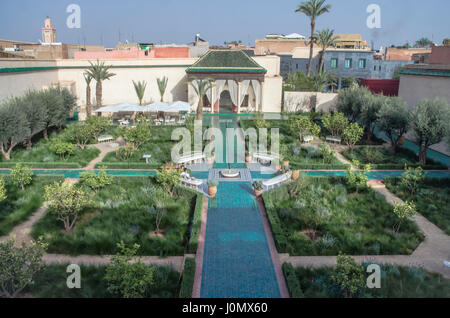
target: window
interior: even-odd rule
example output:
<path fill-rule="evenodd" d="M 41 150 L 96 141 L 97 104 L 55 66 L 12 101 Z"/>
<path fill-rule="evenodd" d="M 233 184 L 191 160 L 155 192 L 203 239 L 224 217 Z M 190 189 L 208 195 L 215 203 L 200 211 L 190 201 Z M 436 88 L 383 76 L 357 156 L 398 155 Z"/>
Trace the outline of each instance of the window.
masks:
<path fill-rule="evenodd" d="M 245 95 L 244 99 L 241 106 L 244 107 L 248 107 L 249 105 L 249 95 Z"/>
<path fill-rule="evenodd" d="M 374 71 L 376 71 L 377 67 L 376 69 L 376 64 L 374 67 Z"/>
<path fill-rule="evenodd" d="M 331 59 L 331 63 L 330 67 L 333 69 L 336 69 L 338 64 L 338 62 L 337 58 L 333 58 Z"/>
<path fill-rule="evenodd" d="M 296 68 L 298 71 L 299 67 L 299 64 L 296 64 Z"/>
<path fill-rule="evenodd" d="M 211 104 L 207 96 L 205 94 L 203 97 L 203 107 L 211 107 Z"/>
<path fill-rule="evenodd" d="M 350 69 L 352 66 L 352 59 L 350 58 L 346 58 L 345 61 L 345 67 L 346 69 Z"/>
<path fill-rule="evenodd" d="M 359 62 L 359 69 L 363 69 L 366 68 L 366 59 L 360 59 Z"/>
<path fill-rule="evenodd" d="M 379 69 L 380 72 L 382 68 L 380 64 Z"/>

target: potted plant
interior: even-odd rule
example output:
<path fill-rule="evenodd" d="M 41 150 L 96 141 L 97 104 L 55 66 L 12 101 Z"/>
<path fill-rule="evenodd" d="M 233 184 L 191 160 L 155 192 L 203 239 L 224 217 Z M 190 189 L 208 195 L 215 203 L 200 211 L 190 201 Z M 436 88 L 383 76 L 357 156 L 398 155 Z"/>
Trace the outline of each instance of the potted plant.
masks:
<path fill-rule="evenodd" d="M 207 181 L 208 189 L 208 193 L 211 198 L 215 197 L 215 196 L 217 192 L 217 187 L 219 182 L 216 180 L 209 180 Z"/>
<path fill-rule="evenodd" d="M 252 160 L 252 158 L 249 152 L 248 151 L 247 149 L 245 152 L 245 159 L 246 163 L 250 163 Z"/>
<path fill-rule="evenodd" d="M 300 170 L 298 169 L 293 168 L 292 172 L 291 179 L 294 180 L 294 181 L 298 179 L 300 175 Z"/>
<path fill-rule="evenodd" d="M 253 185 L 255 194 L 256 197 L 262 196 L 261 195 L 263 192 L 263 186 L 262 181 L 254 181 L 252 185 Z"/>

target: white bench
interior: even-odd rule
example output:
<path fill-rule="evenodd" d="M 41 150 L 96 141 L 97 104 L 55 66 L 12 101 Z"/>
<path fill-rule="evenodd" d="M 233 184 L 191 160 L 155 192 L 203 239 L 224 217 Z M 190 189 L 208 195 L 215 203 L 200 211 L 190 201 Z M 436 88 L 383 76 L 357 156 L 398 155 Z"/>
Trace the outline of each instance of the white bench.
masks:
<path fill-rule="evenodd" d="M 278 185 L 288 181 L 291 179 L 292 173 L 291 171 L 287 173 L 268 180 L 266 180 L 262 182 L 263 188 L 265 187 L 267 191 L 268 190 L 272 187 L 272 188 Z"/>
<path fill-rule="evenodd" d="M 277 159 L 279 160 L 280 158 L 278 154 L 274 154 L 260 153 L 255 153 L 251 156 L 254 158 L 258 161 L 259 160 L 267 161 L 272 162 L 276 160 Z"/>
<path fill-rule="evenodd" d="M 192 154 L 185 156 L 183 156 L 174 161 L 175 164 L 179 165 L 183 164 L 196 163 L 198 162 L 199 163 L 203 162 L 206 158 L 205 154 L 201 153 L 192 153 Z"/>
<path fill-rule="evenodd" d="M 308 143 L 312 141 L 313 141 L 314 137 L 312 136 L 307 136 L 303 137 L 303 142 Z"/>
<path fill-rule="evenodd" d="M 326 136 L 326 141 L 329 141 L 334 142 L 341 143 L 341 138 L 329 136 L 327 138 Z"/>
<path fill-rule="evenodd" d="M 203 183 L 203 181 L 199 179 L 191 179 L 181 178 L 180 180 L 181 184 L 189 187 L 196 188 L 194 189 L 199 190 L 199 188 Z"/>
<path fill-rule="evenodd" d="M 108 135 L 106 136 L 99 136 L 97 139 L 99 143 L 112 141 L 114 140 L 113 136 Z"/>

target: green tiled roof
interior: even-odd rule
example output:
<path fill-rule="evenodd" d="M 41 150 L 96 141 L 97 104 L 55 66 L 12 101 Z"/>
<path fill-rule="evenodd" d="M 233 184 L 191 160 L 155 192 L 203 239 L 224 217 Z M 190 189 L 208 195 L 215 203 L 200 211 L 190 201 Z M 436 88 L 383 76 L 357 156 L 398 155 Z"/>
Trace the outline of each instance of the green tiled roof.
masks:
<path fill-rule="evenodd" d="M 207 73 L 222 73 L 220 72 L 229 73 L 260 73 L 264 74 L 268 71 L 257 63 L 244 52 L 241 50 L 211 50 L 185 71 L 188 73 L 194 73 L 198 72 Z"/>
<path fill-rule="evenodd" d="M 400 72 L 400 74 L 407 75 L 415 75 L 430 76 L 449 77 L 450 77 L 450 71 L 437 70 L 423 69 L 422 69 L 403 68 Z"/>

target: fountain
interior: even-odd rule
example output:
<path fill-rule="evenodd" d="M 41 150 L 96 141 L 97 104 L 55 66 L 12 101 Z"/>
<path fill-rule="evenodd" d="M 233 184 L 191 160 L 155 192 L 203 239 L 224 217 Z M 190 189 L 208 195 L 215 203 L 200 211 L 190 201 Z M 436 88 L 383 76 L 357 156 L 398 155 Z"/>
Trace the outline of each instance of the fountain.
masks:
<path fill-rule="evenodd" d="M 221 170 L 220 173 L 223 178 L 227 178 L 231 179 L 234 178 L 238 178 L 240 176 L 240 172 L 235 170 L 228 169 L 226 170 Z"/>

